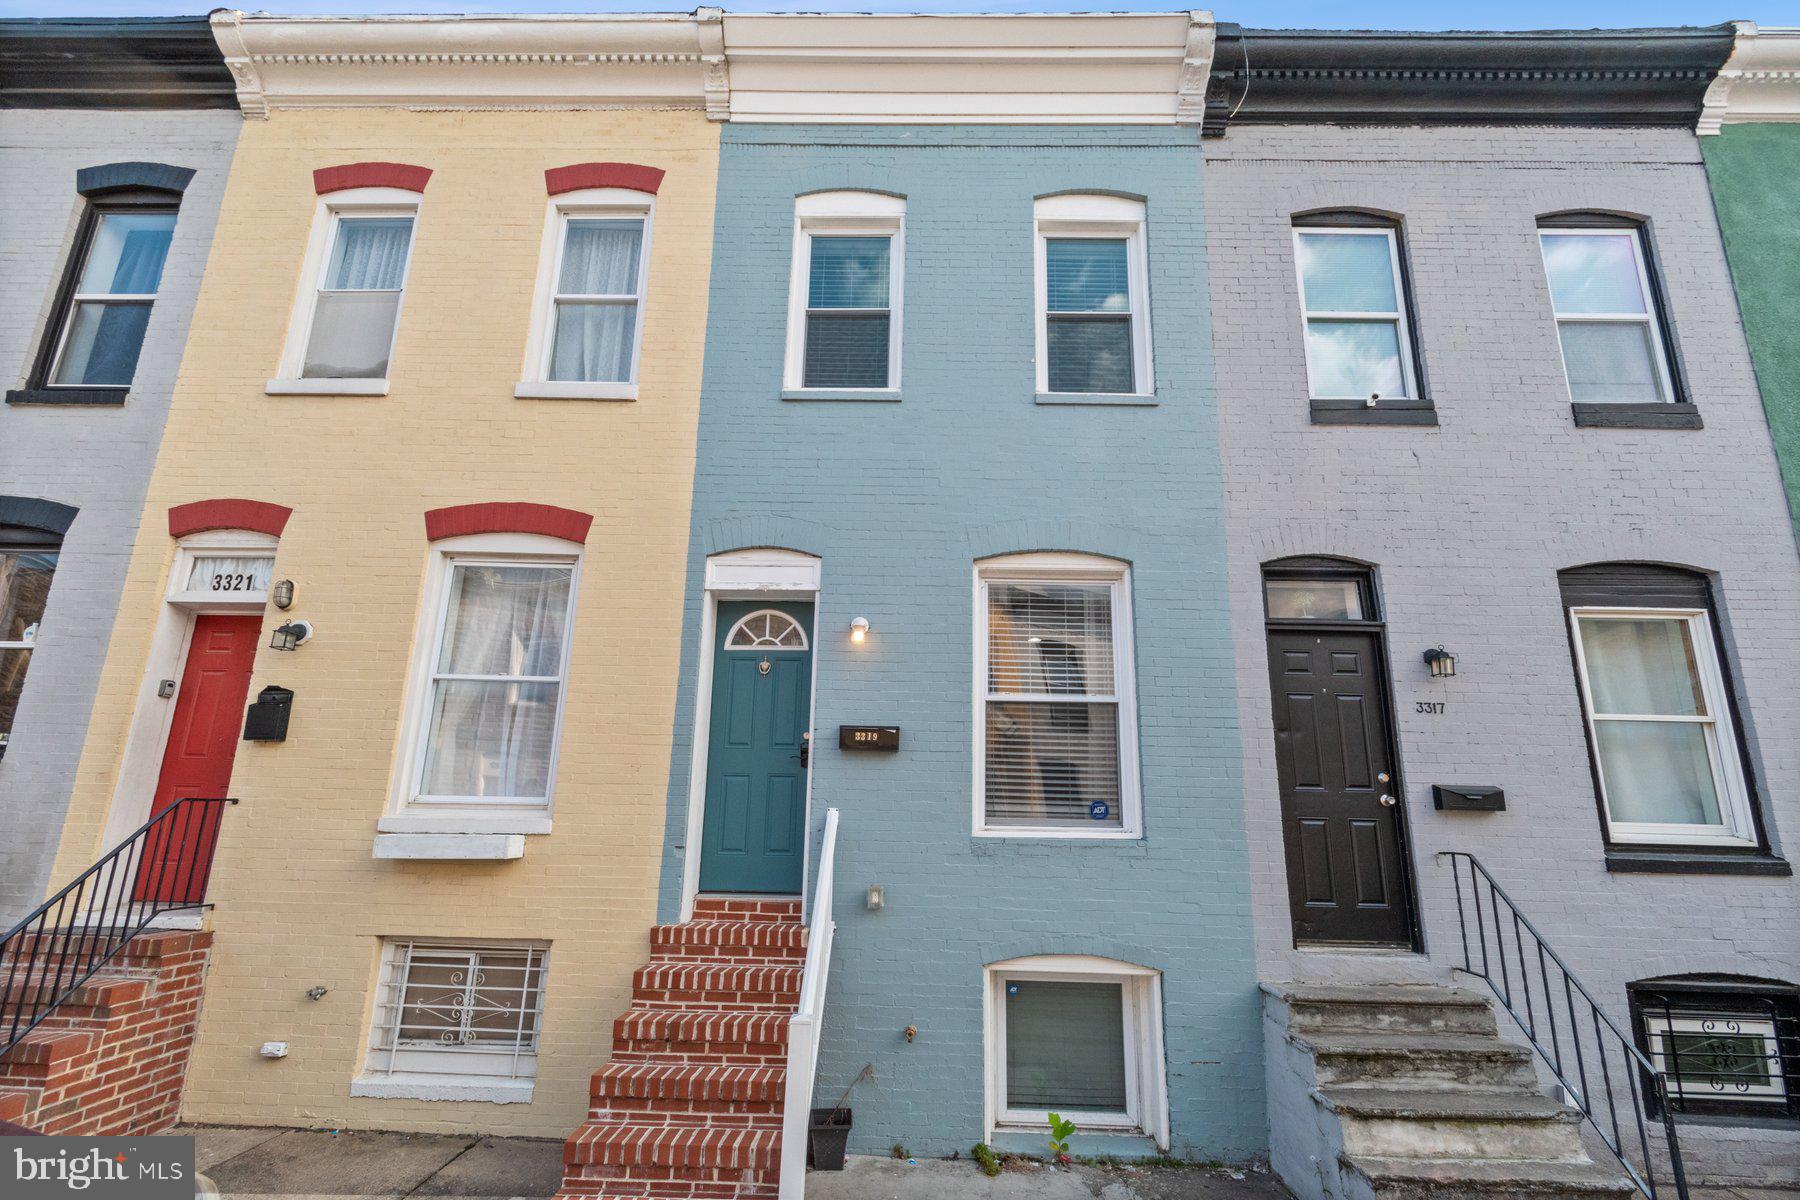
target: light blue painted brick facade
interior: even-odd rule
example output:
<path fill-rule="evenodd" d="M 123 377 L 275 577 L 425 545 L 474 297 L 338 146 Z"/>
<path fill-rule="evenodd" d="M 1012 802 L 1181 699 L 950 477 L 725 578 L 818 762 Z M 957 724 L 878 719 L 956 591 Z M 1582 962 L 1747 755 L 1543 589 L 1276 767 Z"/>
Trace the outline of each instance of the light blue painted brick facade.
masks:
<path fill-rule="evenodd" d="M 825 807 L 840 809 L 836 942 L 817 1095 L 828 1104 L 866 1061 L 879 1078 L 855 1091 L 852 1151 L 883 1150 L 897 1141 L 926 1156 L 963 1152 L 983 1135 L 983 964 L 1025 955 L 1088 953 L 1162 970 L 1172 1149 L 1178 1155 L 1235 1161 L 1262 1154 L 1266 1140 L 1232 650 L 1224 582 L 1221 486 L 1205 273 L 1200 153 L 1191 129 L 727 126 L 724 131 L 681 679 L 661 901 L 662 920 L 679 917 L 706 556 L 738 548 L 779 545 L 822 557 L 812 810 L 815 836 Z M 971 836 L 973 561 L 990 555 L 1035 550 L 1082 551 L 1129 560 L 1133 576 L 1144 815 L 1142 841 L 977 840 Z M 1147 199 L 1156 407 L 1046 407 L 1033 404 L 1033 197 L 1071 190 L 1124 191 Z M 907 197 L 902 403 L 784 403 L 780 398 L 795 196 L 822 189 L 878 189 Z M 839 723 L 899 723 L 904 739 L 898 755 L 844 755 L 835 746 Z M 1078 1153 L 1148 1153 L 1148 1142 L 1078 1134 Z M 847 640 L 851 617 L 867 616 L 874 631 L 861 649 Z M 864 889 L 878 882 L 888 891 L 885 911 L 866 911 Z M 1043 1138 L 1020 1136 L 1001 1146 L 1042 1153 Z"/>

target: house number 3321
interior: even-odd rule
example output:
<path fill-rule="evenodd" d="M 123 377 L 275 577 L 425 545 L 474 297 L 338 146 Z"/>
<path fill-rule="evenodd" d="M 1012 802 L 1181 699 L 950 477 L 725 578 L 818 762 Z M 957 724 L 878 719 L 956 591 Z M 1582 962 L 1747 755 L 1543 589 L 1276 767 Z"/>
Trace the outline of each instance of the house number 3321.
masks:
<path fill-rule="evenodd" d="M 222 573 L 213 577 L 211 583 L 211 590 L 218 592 L 235 592 L 252 590 L 254 583 L 253 577 L 246 573 Z"/>
<path fill-rule="evenodd" d="M 1415 703 L 1415 712 L 1422 714 L 1442 714 L 1445 710 L 1445 701 L 1420 701 Z"/>

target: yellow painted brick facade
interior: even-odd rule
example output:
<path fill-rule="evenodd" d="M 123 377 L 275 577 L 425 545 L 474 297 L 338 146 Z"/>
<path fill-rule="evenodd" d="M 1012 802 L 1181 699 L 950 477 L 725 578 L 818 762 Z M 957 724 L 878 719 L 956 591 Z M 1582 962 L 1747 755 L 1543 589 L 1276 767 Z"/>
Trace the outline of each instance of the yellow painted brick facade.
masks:
<path fill-rule="evenodd" d="M 297 692 L 292 727 L 285 744 L 241 743 L 211 889 L 216 950 L 184 1111 L 188 1121 L 487 1131 L 561 1137 L 581 1118 L 589 1075 L 605 1058 L 653 920 L 673 715 L 718 151 L 718 129 L 695 111 L 485 112 L 287 109 L 243 129 L 53 877 L 65 881 L 99 854 L 172 557 L 166 510 L 187 501 L 240 496 L 292 507 L 275 570 L 298 587 L 291 616 L 315 622 L 317 638 L 294 654 L 259 649 L 251 691 L 275 682 Z M 593 513 L 574 622 L 551 835 L 528 838 L 524 859 L 510 862 L 416 863 L 372 860 L 376 821 L 388 804 L 406 675 L 429 554 L 422 513 L 437 506 L 517 499 Z M 552 944 L 536 1095 L 529 1105 L 352 1098 L 348 1088 L 364 1056 L 381 936 L 543 939 Z M 656 201 L 637 402 L 516 399 L 546 213 L 545 168 L 590 161 L 640 162 L 668 172 Z M 315 205 L 314 168 L 361 161 L 397 161 L 430 167 L 386 397 L 268 396 L 263 384 L 276 374 Z M 292 1044 L 285 1061 L 257 1056 L 268 1039 Z"/>

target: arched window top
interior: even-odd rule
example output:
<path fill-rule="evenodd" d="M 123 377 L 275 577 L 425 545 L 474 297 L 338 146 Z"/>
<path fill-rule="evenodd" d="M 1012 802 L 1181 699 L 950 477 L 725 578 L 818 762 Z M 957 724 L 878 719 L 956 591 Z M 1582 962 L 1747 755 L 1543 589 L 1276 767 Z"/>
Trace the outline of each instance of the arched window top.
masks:
<path fill-rule="evenodd" d="M 796 214 L 802 218 L 817 217 L 887 219 L 897 219 L 904 216 L 906 208 L 906 197 L 891 193 L 872 190 L 842 189 L 808 193 L 798 196 L 795 202 Z"/>
<path fill-rule="evenodd" d="M 165 200 L 179 200 L 196 173 L 193 169 L 163 163 L 134 161 L 113 163 L 81 168 L 77 172 L 77 192 L 91 199 L 97 199 L 135 190 L 162 193 Z"/>
<path fill-rule="evenodd" d="M 764 609 L 752 612 L 739 620 L 728 633 L 725 644 L 726 650 L 804 651 L 808 645 L 805 632 L 797 620 L 788 614 L 776 609 Z"/>
<path fill-rule="evenodd" d="M 1092 192 L 1064 192 L 1038 197 L 1034 202 L 1034 215 L 1040 221 L 1074 221 L 1134 223 L 1143 221 L 1146 211 L 1145 202 L 1140 198 L 1125 194 L 1096 191 Z"/>

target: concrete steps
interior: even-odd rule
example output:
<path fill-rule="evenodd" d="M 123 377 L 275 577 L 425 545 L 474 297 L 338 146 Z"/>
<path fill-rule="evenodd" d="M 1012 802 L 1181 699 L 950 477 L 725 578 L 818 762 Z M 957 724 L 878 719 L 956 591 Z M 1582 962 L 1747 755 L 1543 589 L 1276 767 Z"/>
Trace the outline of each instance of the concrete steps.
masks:
<path fill-rule="evenodd" d="M 1616 1165 L 1593 1163 L 1582 1146 L 1579 1113 L 1541 1092 L 1529 1049 L 1501 1039 L 1493 1007 L 1484 996 L 1446 985 L 1266 985 L 1265 1026 L 1270 1062 L 1271 1104 L 1277 1131 L 1273 1165 L 1302 1200 L 1496 1200 L 1503 1197 L 1560 1197 L 1583 1200 L 1628 1196 L 1635 1191 Z"/>

